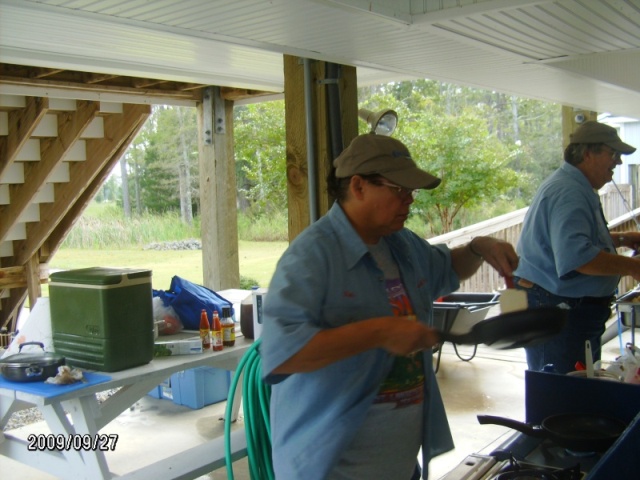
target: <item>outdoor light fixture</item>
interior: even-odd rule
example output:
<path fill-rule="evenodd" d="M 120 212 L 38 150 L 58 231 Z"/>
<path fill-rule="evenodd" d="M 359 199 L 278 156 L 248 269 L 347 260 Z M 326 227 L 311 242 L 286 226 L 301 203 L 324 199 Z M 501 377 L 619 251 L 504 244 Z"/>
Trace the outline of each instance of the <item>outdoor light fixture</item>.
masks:
<path fill-rule="evenodd" d="M 389 109 L 382 110 L 378 112 L 373 112 L 366 109 L 359 109 L 358 112 L 359 117 L 366 121 L 370 125 L 371 129 L 370 133 L 373 133 L 386 136 L 390 136 L 396 128 L 398 119 L 397 113 L 393 110 Z"/>

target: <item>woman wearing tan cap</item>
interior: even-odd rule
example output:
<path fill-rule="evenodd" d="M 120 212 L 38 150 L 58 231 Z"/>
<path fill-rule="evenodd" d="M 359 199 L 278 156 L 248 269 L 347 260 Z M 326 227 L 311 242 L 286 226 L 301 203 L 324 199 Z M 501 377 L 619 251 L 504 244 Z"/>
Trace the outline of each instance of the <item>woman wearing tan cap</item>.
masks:
<path fill-rule="evenodd" d="M 266 298 L 261 350 L 263 379 L 272 385 L 271 418 L 274 469 L 277 479 L 373 479 L 408 480 L 421 477 L 415 461 L 421 447 L 425 469 L 430 459 L 454 447 L 432 366 L 432 347 L 439 339 L 429 325 L 433 301 L 459 288 L 460 281 L 472 275 L 485 259 L 503 275 L 510 276 L 518 261 L 512 245 L 487 237 L 476 237 L 469 245 L 451 250 L 446 245 L 432 245 L 404 227 L 416 190 L 436 188 L 441 180 L 417 167 L 405 146 L 396 139 L 369 134 L 357 137 L 334 161 L 334 169 L 328 180 L 329 193 L 337 199 L 328 213 L 300 234 L 280 259 Z"/>

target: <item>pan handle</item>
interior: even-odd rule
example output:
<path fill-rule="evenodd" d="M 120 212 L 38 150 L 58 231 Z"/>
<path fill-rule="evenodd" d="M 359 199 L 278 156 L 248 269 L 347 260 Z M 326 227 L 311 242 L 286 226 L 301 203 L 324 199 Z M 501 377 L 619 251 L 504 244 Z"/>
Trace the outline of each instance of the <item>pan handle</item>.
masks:
<path fill-rule="evenodd" d="M 514 429 L 533 437 L 542 438 L 546 438 L 547 436 L 546 432 L 539 426 L 533 426 L 529 424 L 512 419 L 504 417 L 489 415 L 477 415 L 478 422 L 481 424 L 493 424 L 503 426 Z"/>

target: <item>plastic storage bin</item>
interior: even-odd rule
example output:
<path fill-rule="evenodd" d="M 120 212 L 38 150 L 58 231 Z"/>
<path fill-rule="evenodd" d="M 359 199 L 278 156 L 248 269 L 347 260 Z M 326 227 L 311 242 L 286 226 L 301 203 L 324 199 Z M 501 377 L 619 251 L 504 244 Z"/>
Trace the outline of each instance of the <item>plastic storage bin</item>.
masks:
<path fill-rule="evenodd" d="M 148 391 L 148 395 L 158 399 L 172 399 L 173 397 L 172 393 L 171 388 L 170 378 L 168 378 L 156 387 L 149 392 Z"/>
<path fill-rule="evenodd" d="M 170 379 L 170 392 L 171 398 L 175 404 L 183 405 L 195 409 L 199 409 L 205 406 L 226 400 L 231 382 L 231 372 L 229 371 L 210 367 L 197 367 L 197 368 L 186 370 L 172 375 Z M 168 392 L 165 390 L 161 392 L 163 398 L 168 398 Z"/>
<path fill-rule="evenodd" d="M 145 270 L 93 267 L 82 269 L 52 273 L 49 290 L 54 351 L 66 357 L 66 364 L 91 370 L 111 372 L 146 364 L 153 358 L 154 330 L 152 303 L 151 270 Z"/>

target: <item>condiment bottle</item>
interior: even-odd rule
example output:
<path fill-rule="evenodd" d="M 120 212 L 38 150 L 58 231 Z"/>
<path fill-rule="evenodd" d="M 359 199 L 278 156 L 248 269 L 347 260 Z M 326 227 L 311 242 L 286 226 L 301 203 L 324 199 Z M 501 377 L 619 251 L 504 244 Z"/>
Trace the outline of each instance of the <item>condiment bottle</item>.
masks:
<path fill-rule="evenodd" d="M 200 336 L 202 343 L 203 350 L 207 350 L 211 348 L 211 341 L 210 326 L 208 318 L 206 311 L 202 308 L 199 328 Z"/>
<path fill-rule="evenodd" d="M 211 327 L 212 347 L 214 351 L 219 351 L 223 349 L 223 344 L 222 327 L 218 312 L 214 309 L 212 318 Z"/>
<path fill-rule="evenodd" d="M 223 345 L 226 347 L 235 346 L 235 324 L 231 316 L 231 309 L 228 307 L 222 307 L 222 317 L 221 322 L 223 334 Z"/>

